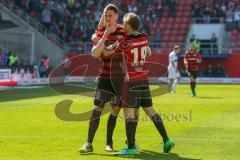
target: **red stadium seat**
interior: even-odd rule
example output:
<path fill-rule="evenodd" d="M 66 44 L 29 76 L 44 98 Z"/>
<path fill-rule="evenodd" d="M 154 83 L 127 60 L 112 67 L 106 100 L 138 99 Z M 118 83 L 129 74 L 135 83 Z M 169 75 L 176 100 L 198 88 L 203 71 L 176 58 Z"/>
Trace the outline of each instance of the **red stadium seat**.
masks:
<path fill-rule="evenodd" d="M 174 22 L 174 18 L 172 17 L 171 16 L 168 20 L 169 23 L 173 23 Z"/>
<path fill-rule="evenodd" d="M 181 35 L 186 34 L 188 31 L 184 29 L 180 29 L 179 32 Z"/>
<path fill-rule="evenodd" d="M 168 15 L 168 12 L 164 12 L 163 15 L 165 17 L 169 16 Z"/>
<path fill-rule="evenodd" d="M 167 29 L 173 28 L 173 27 L 171 23 L 167 23 L 165 26 L 165 28 L 169 28 Z"/>
<path fill-rule="evenodd" d="M 156 31 L 157 30 L 151 30 L 151 36 L 154 37 L 155 37 Z"/>
<path fill-rule="evenodd" d="M 165 27 L 164 23 L 159 23 L 158 26 L 158 28 L 163 29 L 161 28 L 165 28 Z"/>
<path fill-rule="evenodd" d="M 185 6 L 181 5 L 178 5 L 177 8 L 177 10 L 181 11 L 185 9 Z"/>
<path fill-rule="evenodd" d="M 181 17 L 176 17 L 175 20 L 176 24 L 177 23 L 181 22 Z"/>
<path fill-rule="evenodd" d="M 168 48 L 171 49 L 173 48 L 175 44 L 174 43 L 170 43 L 169 45 L 168 43 Z"/>
<path fill-rule="evenodd" d="M 154 23 L 152 26 L 152 27 L 155 31 L 157 28 L 157 23 Z"/>
<path fill-rule="evenodd" d="M 177 35 L 179 32 L 179 30 L 175 29 L 173 29 L 172 33 L 173 35 Z"/>
<path fill-rule="evenodd" d="M 183 42 L 185 41 L 185 36 L 179 36 L 178 39 L 178 41 Z"/>
<path fill-rule="evenodd" d="M 236 36 L 232 36 L 231 39 L 232 42 L 237 42 L 238 41 L 238 37 Z"/>
<path fill-rule="evenodd" d="M 185 7 L 184 5 L 184 10 L 188 10 L 191 11 L 191 7 L 192 8 L 190 5 L 186 5 Z"/>
<path fill-rule="evenodd" d="M 179 27 L 180 29 L 180 23 L 175 23 L 174 26 L 174 28 L 178 29 Z"/>
<path fill-rule="evenodd" d="M 164 32 L 165 35 L 170 35 L 171 34 L 171 30 L 170 29 L 166 29 Z"/>
<path fill-rule="evenodd" d="M 173 36 L 169 39 L 171 39 L 171 42 L 177 42 L 177 37 L 179 36 Z"/>
<path fill-rule="evenodd" d="M 180 0 L 178 1 L 179 5 L 180 5 L 184 4 L 184 0 Z"/>
<path fill-rule="evenodd" d="M 190 18 L 188 17 L 183 17 L 183 19 L 182 19 L 184 23 L 189 23 L 190 22 Z"/>
<path fill-rule="evenodd" d="M 238 34 L 238 30 L 236 29 L 234 29 L 231 34 L 233 36 L 237 36 Z"/>
<path fill-rule="evenodd" d="M 163 37 L 162 35 L 162 41 L 165 42 L 168 40 L 168 36 L 164 35 Z"/>
<path fill-rule="evenodd" d="M 161 22 L 162 23 L 166 23 L 167 22 L 167 18 L 166 17 L 162 17 Z"/>
<path fill-rule="evenodd" d="M 176 16 L 178 17 L 182 17 L 183 15 L 183 11 L 178 11 Z"/>
<path fill-rule="evenodd" d="M 170 36 L 165 36 L 165 42 L 170 42 Z"/>
<path fill-rule="evenodd" d="M 189 25 L 185 23 L 182 23 L 181 26 L 181 28 L 185 29 L 189 27 Z"/>
<path fill-rule="evenodd" d="M 164 42 L 161 46 L 161 48 L 165 49 L 166 47 L 167 49 L 167 44 L 165 43 Z"/>
<path fill-rule="evenodd" d="M 185 11 L 183 15 L 187 17 L 188 17 L 192 14 L 191 13 L 190 11 L 186 11 L 186 13 Z"/>

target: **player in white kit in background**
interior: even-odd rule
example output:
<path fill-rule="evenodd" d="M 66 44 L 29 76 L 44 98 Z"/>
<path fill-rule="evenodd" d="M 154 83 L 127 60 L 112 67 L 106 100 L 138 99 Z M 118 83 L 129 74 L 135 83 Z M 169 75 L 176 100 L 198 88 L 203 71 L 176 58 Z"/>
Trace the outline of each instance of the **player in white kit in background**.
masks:
<path fill-rule="evenodd" d="M 176 93 L 176 87 L 181 77 L 179 72 L 178 69 L 178 55 L 180 52 L 180 47 L 177 45 L 175 45 L 173 50 L 169 55 L 169 60 L 168 71 L 169 87 L 169 91 L 172 93 Z"/>

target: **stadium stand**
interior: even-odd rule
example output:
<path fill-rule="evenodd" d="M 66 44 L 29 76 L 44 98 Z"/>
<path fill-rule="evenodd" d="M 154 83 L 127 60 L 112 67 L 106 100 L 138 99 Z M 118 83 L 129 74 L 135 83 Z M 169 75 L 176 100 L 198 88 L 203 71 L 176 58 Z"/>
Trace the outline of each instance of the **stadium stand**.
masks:
<path fill-rule="evenodd" d="M 119 3 L 123 12 L 134 11 L 142 17 L 145 25 L 143 29 L 148 33 L 154 37 L 157 28 L 161 28 L 161 35 L 167 35 L 162 38 L 163 41 L 183 42 L 185 40 L 187 31 L 191 22 L 191 15 L 195 18 L 202 18 L 203 21 L 208 16 L 209 21 L 215 22 L 213 18 L 225 17 L 228 10 L 237 10 L 237 1 L 212 0 L 208 1 L 202 0 L 178 0 L 166 1 L 162 0 L 154 1 L 147 1 L 139 4 L 137 0 L 130 1 L 126 0 L 121 0 Z M 32 0 L 28 1 L 24 0 L 16 0 L 12 1 L 6 0 L 4 1 L 9 4 L 14 3 L 18 6 L 43 23 L 48 28 L 66 41 L 88 41 L 88 36 L 92 34 L 99 19 L 103 6 L 108 2 L 103 0 L 95 1 L 89 1 L 85 0 L 79 1 L 75 1 L 75 3 L 68 3 L 68 1 L 60 0 L 46 0 L 42 1 Z"/>
<path fill-rule="evenodd" d="M 167 48 L 171 48 L 176 43 L 180 44 L 183 47 L 186 40 L 189 29 L 192 19 L 197 23 L 225 23 L 225 17 L 226 19 L 226 30 L 231 32 L 235 23 L 233 15 L 235 10 L 237 11 L 239 7 L 237 5 L 240 1 L 212 0 L 208 1 L 202 0 L 174 0 L 168 1 L 164 0 L 152 1 L 145 1 L 140 3 L 136 0 L 131 1 L 125 0 L 118 1 L 118 2 L 123 13 L 130 11 L 136 12 L 143 20 L 144 24 L 142 30 L 149 34 L 153 42 L 161 42 L 161 46 L 157 45 L 153 48 L 161 48 L 163 50 Z M 56 34 L 62 39 L 67 42 L 89 42 L 92 35 L 99 20 L 102 9 L 107 2 L 103 0 L 95 1 L 90 1 L 84 0 L 80 1 L 76 1 L 72 3 L 62 0 L 46 0 L 42 1 L 32 0 L 28 1 L 22 0 L 17 0 L 13 1 L 5 0 L 5 3 L 9 4 L 14 3 L 32 16 L 40 21 L 49 29 Z M 228 14 L 229 10 L 232 12 Z M 229 23 L 229 18 L 231 19 Z"/>

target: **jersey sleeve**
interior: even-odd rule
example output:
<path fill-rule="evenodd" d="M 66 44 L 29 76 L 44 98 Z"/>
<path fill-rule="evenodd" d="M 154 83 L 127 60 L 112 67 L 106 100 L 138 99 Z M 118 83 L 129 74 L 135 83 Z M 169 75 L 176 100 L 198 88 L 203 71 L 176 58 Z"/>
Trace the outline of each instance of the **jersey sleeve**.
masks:
<path fill-rule="evenodd" d="M 187 51 L 184 55 L 184 59 L 187 59 Z"/>
<path fill-rule="evenodd" d="M 201 57 L 200 53 L 197 53 L 197 59 L 201 59 Z"/>
<path fill-rule="evenodd" d="M 97 29 L 96 32 L 99 39 L 101 39 L 102 38 L 105 31 L 105 28 L 100 28 L 102 29 Z"/>
<path fill-rule="evenodd" d="M 146 34 L 144 34 L 147 42 L 148 47 L 149 45 L 149 36 Z"/>
<path fill-rule="evenodd" d="M 98 44 L 94 41 L 93 40 L 93 36 L 96 36 L 98 39 L 97 32 L 95 32 L 92 36 L 91 40 L 94 47 L 95 46 Z"/>

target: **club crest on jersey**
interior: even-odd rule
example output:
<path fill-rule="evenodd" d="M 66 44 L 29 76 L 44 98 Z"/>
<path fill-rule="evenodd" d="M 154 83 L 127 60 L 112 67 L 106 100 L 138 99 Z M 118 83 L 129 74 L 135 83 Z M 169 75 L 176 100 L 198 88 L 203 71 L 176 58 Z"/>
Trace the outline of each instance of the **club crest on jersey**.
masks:
<path fill-rule="evenodd" d="M 130 43 L 131 45 L 130 41 L 126 40 L 121 43 L 120 44 L 120 48 L 121 50 L 125 50 L 129 48 L 131 46 Z"/>

